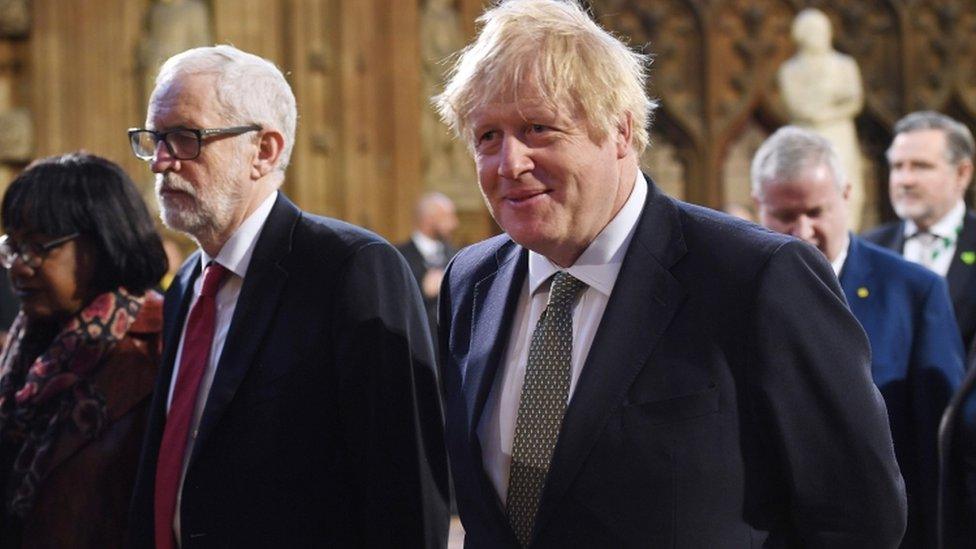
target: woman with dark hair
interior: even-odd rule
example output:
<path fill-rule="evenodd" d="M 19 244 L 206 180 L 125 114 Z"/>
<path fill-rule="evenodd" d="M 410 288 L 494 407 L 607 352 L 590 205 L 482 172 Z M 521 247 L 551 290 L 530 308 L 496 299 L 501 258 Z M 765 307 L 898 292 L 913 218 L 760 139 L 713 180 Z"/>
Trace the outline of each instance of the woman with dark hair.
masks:
<path fill-rule="evenodd" d="M 161 347 L 162 312 L 160 295 L 152 290 L 166 270 L 166 258 L 148 210 L 129 177 L 117 165 L 93 155 L 78 153 L 44 159 L 33 164 L 11 183 L 0 206 L 4 236 L 0 237 L 0 262 L 9 269 L 10 282 L 22 305 L 10 330 L 8 343 L 0 355 L 0 499 L 3 503 L 0 527 L 0 547 L 118 547 L 124 542 L 128 505 Z"/>

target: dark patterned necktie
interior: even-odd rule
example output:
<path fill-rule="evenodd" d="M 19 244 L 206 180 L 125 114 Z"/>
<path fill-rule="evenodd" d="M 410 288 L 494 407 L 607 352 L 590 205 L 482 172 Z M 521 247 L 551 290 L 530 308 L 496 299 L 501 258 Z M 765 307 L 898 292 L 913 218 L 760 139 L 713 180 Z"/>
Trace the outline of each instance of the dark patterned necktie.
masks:
<path fill-rule="evenodd" d="M 534 330 L 530 344 L 526 370 L 517 417 L 506 506 L 509 520 L 522 546 L 528 547 L 541 496 L 568 401 L 571 373 L 571 359 L 573 334 L 572 323 L 573 306 L 577 297 L 587 285 L 565 272 L 558 272 L 553 279 L 547 305 Z"/>

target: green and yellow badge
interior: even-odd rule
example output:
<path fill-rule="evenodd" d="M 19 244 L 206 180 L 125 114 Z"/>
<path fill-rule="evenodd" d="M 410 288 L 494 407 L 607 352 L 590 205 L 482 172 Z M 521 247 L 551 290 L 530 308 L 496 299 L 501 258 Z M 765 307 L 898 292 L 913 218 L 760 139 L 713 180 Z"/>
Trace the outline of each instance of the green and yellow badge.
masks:
<path fill-rule="evenodd" d="M 868 297 L 870 293 L 867 287 L 859 287 L 856 292 L 858 296 L 859 297 L 863 299 Z"/>
<path fill-rule="evenodd" d="M 960 259 L 967 265 L 973 265 L 976 261 L 976 251 L 962 251 L 960 254 Z"/>

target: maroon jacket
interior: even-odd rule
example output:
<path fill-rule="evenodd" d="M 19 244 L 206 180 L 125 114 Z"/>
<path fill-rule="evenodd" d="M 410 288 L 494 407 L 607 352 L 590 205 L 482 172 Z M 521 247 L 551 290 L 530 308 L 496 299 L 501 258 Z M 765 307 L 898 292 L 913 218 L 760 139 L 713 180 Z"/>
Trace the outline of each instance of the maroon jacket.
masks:
<path fill-rule="evenodd" d="M 150 292 L 139 316 L 126 335 L 109 354 L 94 377 L 95 385 L 106 399 L 109 423 L 101 436 L 91 442 L 76 432 L 67 431 L 62 433 L 53 452 L 48 476 L 42 481 L 33 510 L 24 523 L 23 547 L 49 548 L 113 548 L 122 546 L 127 532 L 127 515 L 151 396 L 160 359 L 162 323 L 162 298 L 154 292 Z"/>

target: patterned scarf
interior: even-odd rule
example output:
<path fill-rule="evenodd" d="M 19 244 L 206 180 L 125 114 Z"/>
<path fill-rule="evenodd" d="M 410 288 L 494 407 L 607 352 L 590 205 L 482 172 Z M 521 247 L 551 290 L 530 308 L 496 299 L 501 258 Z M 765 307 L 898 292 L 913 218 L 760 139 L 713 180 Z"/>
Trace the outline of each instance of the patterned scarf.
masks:
<path fill-rule="evenodd" d="M 64 324 L 51 343 L 35 360 L 23 346 L 28 327 L 24 312 L 18 315 L 9 332 L 8 344 L 0 355 L 0 436 L 7 447 L 17 451 L 7 483 L 6 500 L 8 511 L 22 519 L 32 508 L 39 484 L 45 475 L 48 460 L 62 429 L 75 429 L 90 440 L 101 434 L 107 419 L 105 400 L 92 382 L 92 376 L 105 356 L 126 333 L 138 315 L 144 301 L 143 296 L 133 296 L 120 287 L 117 291 L 100 294 Z"/>

